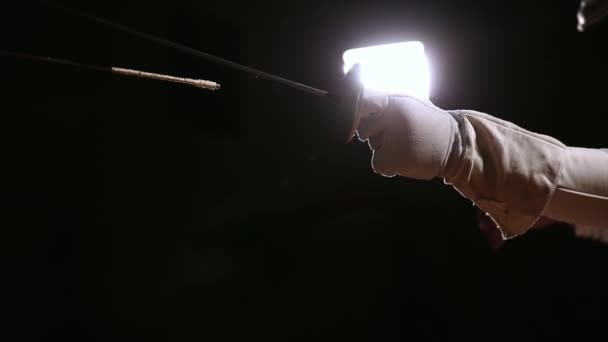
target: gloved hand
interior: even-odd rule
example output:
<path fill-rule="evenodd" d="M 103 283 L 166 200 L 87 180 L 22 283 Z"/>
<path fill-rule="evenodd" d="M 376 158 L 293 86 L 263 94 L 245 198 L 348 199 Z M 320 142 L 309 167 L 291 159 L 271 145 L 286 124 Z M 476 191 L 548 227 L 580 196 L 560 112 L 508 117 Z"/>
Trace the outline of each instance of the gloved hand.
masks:
<path fill-rule="evenodd" d="M 391 177 L 397 175 L 411 178 L 427 180 L 437 177 L 442 178 L 446 184 L 451 185 L 493 219 L 501 229 L 504 239 L 522 234 L 536 222 L 553 194 L 565 159 L 565 146 L 556 139 L 528 131 L 512 123 L 484 113 L 468 110 L 444 111 L 428 101 L 401 95 L 395 96 L 366 92 L 360 103 L 361 118 L 357 131 L 360 140 L 368 142 L 373 151 L 372 166 L 377 173 Z"/>
<path fill-rule="evenodd" d="M 397 175 L 417 179 L 429 180 L 436 177 L 442 177 L 454 146 L 459 147 L 460 141 L 458 124 L 455 118 L 449 113 L 435 106 L 429 101 L 403 95 L 397 95 L 391 96 L 366 90 L 360 104 L 361 120 L 356 133 L 361 141 L 368 141 L 370 147 L 373 151 L 372 166 L 376 173 L 389 177 Z"/>

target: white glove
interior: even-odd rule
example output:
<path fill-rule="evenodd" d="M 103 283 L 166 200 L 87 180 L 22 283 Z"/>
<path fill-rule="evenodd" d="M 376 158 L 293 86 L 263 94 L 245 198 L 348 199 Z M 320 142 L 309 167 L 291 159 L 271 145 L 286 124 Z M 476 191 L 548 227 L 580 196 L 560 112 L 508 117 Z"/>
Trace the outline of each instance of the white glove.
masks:
<path fill-rule="evenodd" d="M 382 94 L 366 92 L 360 104 L 361 121 L 356 133 L 361 141 L 368 141 L 373 152 L 372 165 L 377 173 L 391 177 L 396 175 L 425 180 L 440 177 L 485 212 L 497 223 L 505 239 L 525 233 L 541 215 L 577 225 L 604 229 L 608 228 L 608 150 L 590 149 L 568 147 L 552 137 L 535 133 L 490 115 L 469 110 L 445 111 L 435 106 L 431 102 L 407 96 L 389 96 Z"/>
<path fill-rule="evenodd" d="M 366 91 L 360 105 L 361 120 L 357 130 L 359 140 L 369 142 L 370 147 L 373 151 L 372 166 L 376 173 L 389 177 L 397 175 L 411 178 L 429 180 L 433 178 L 442 176 L 445 169 L 454 144 L 460 147 L 460 141 L 457 121 L 447 112 L 435 106 L 431 102 L 403 95 L 391 96 Z"/>
<path fill-rule="evenodd" d="M 372 166 L 376 172 L 386 176 L 400 175 L 405 177 L 428 180 L 439 176 L 490 216 L 500 228 L 504 238 L 513 237 L 524 233 L 536 222 L 553 194 L 563 165 L 566 147 L 560 142 L 550 137 L 528 131 L 511 123 L 486 114 L 467 110 L 445 111 L 426 101 L 407 96 L 388 96 L 384 94 L 366 93 L 360 104 L 361 121 L 357 131 L 360 140 L 368 142 L 373 151 Z"/>

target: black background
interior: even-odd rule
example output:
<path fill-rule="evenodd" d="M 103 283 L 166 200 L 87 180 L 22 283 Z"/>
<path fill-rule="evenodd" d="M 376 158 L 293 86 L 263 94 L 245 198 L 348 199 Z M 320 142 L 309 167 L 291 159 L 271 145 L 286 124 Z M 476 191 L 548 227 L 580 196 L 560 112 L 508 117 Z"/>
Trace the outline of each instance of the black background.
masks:
<path fill-rule="evenodd" d="M 223 88 L 216 92 L 0 56 L 1 93 L 0 138 L 0 252 L 2 256 L 2 309 L 8 316 L 5 340 L 106 340 L 124 337 L 171 341 L 342 340 L 504 339 L 573 337 L 604 332 L 606 249 L 597 243 L 574 238 L 569 226 L 555 226 L 508 242 L 498 253 L 492 253 L 477 225 L 474 206 L 440 181 L 425 182 L 377 176 L 370 167 L 370 151 L 364 142 L 339 143 L 330 105 L 319 99 L 167 49 L 30 2 L 19 5 L 1 5 L 1 48 L 98 64 L 120 66 L 218 81 Z M 432 101 L 444 109 L 466 108 L 487 112 L 575 146 L 606 147 L 605 98 L 608 22 L 582 34 L 576 30 L 577 1 L 262 1 L 258 2 L 164 1 L 113 1 L 61 2 L 222 57 L 321 88 L 334 90 L 340 84 L 342 52 L 349 48 L 407 40 L 424 42 L 433 70 Z"/>

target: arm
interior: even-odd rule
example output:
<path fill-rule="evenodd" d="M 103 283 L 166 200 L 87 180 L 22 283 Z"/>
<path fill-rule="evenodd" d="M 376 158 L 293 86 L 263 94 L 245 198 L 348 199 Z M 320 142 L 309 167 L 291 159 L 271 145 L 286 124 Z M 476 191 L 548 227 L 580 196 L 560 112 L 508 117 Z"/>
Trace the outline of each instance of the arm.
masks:
<path fill-rule="evenodd" d="M 372 165 L 377 173 L 391 177 L 397 175 L 419 179 L 441 178 L 485 212 L 496 222 L 505 239 L 524 234 L 542 215 L 577 225 L 601 225 L 608 220 L 608 171 L 608 153 L 598 150 L 570 148 L 554 138 L 528 131 L 511 123 L 483 113 L 464 110 L 447 112 L 426 101 L 406 96 L 389 96 L 378 94 L 366 94 L 362 101 L 362 120 L 357 132 L 361 141 L 368 141 L 373 151 Z M 584 205 L 586 210 L 577 210 Z"/>

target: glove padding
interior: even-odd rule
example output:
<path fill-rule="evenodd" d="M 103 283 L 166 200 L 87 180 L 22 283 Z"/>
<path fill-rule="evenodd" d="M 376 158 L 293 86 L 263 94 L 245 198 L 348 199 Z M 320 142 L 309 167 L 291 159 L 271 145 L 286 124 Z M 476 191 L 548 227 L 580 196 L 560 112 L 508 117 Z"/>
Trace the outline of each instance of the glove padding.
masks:
<path fill-rule="evenodd" d="M 360 110 L 361 120 L 357 130 L 359 140 L 368 142 L 370 147 L 373 151 L 372 166 L 375 172 L 388 177 L 392 177 L 396 175 L 417 179 L 427 180 L 442 176 L 452 149 L 452 145 L 456 142 L 460 142 L 458 124 L 451 114 L 435 106 L 429 101 L 403 95 L 388 95 L 366 92 L 360 103 Z"/>

